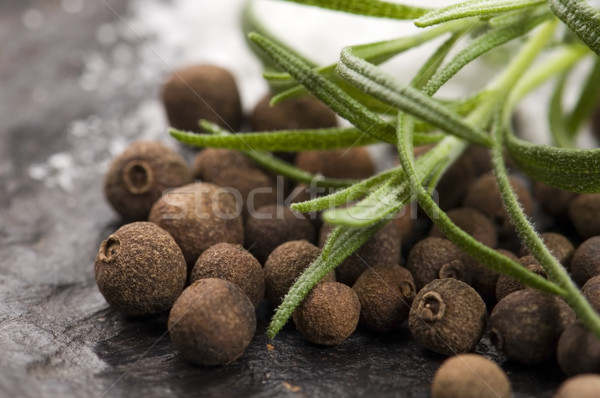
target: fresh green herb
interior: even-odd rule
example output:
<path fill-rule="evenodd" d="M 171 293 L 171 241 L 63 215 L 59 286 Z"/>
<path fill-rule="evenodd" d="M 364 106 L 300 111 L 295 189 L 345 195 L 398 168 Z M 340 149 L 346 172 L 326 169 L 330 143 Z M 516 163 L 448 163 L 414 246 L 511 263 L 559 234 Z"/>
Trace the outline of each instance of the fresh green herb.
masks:
<path fill-rule="evenodd" d="M 326 196 L 293 205 L 294 210 L 305 212 L 324 210 L 323 219 L 336 226 L 317 259 L 293 285 L 275 314 L 267 333 L 273 338 L 289 318 L 296 307 L 317 283 L 386 224 L 401 208 L 415 200 L 446 236 L 468 254 L 493 269 L 508 275 L 529 286 L 563 297 L 589 329 L 600 338 L 600 320 L 565 271 L 549 253 L 520 207 L 509 185 L 504 156 L 506 151 L 525 174 L 549 185 L 577 192 L 600 192 L 600 150 L 575 149 L 576 135 L 599 101 L 600 63 L 600 13 L 583 1 L 541 0 L 472 0 L 433 10 L 374 0 L 290 0 L 297 3 L 374 17 L 412 19 L 420 27 L 436 26 L 409 37 L 355 46 L 346 47 L 335 64 L 319 66 L 267 31 L 252 13 L 252 2 L 248 2 L 243 20 L 250 44 L 265 64 L 265 75 L 276 93 L 273 103 L 310 92 L 355 127 L 345 128 L 232 135 L 207 122 L 201 125 L 214 135 L 204 136 L 170 130 L 176 139 L 189 144 L 242 150 L 261 165 L 293 179 L 341 189 Z M 494 170 L 505 206 L 524 244 L 547 271 L 550 280 L 542 278 L 478 242 L 454 224 L 432 199 L 431 192 L 443 174 L 463 152 L 470 142 L 491 149 Z M 401 166 L 361 181 L 326 179 L 307 173 L 271 156 L 267 151 L 325 149 L 365 145 L 382 141 L 397 146 Z M 548 103 L 552 139 L 557 147 L 532 144 L 515 137 L 511 129 L 510 118 L 519 101 L 540 85 L 555 79 L 555 91 Z M 498 75 L 482 89 L 463 98 L 441 98 L 436 94 L 461 68 L 509 42 L 519 49 Z M 402 83 L 377 66 L 412 48 L 447 35 L 407 85 Z M 574 66 L 590 57 L 595 60 L 575 105 L 571 110 L 563 110 L 563 90 Z M 415 160 L 412 147 L 424 143 L 436 144 L 429 152 Z M 569 32 L 561 41 L 556 33 L 562 21 Z M 340 210 L 333 208 L 360 199 L 357 206 Z"/>

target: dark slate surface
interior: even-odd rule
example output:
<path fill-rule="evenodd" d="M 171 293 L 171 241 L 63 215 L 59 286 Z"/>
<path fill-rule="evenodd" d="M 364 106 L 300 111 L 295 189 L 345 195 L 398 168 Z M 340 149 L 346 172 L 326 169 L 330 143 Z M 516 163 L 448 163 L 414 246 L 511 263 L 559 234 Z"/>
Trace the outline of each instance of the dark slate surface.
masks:
<path fill-rule="evenodd" d="M 382 336 L 360 331 L 338 347 L 324 348 L 305 343 L 290 325 L 269 346 L 264 332 L 271 310 L 265 306 L 260 309 L 258 332 L 246 354 L 230 366 L 210 369 L 196 367 L 183 360 L 172 348 L 165 329 L 166 317 L 129 319 L 110 310 L 93 284 L 93 260 L 100 241 L 120 225 L 101 195 L 101 172 L 110 153 L 110 144 L 122 125 L 130 127 L 132 135 L 144 129 L 144 124 L 129 113 L 145 96 L 156 96 L 155 87 L 142 87 L 136 91 L 102 91 L 101 81 L 93 91 L 81 81 L 90 54 L 103 51 L 95 37 L 99 27 L 108 22 L 119 23 L 114 13 L 100 2 L 89 2 L 77 17 L 64 11 L 59 0 L 35 1 L 0 1 L 0 231 L 0 397 L 76 397 L 255 396 L 259 397 L 293 396 L 327 397 L 338 396 L 427 397 L 431 376 L 444 358 L 421 350 L 412 341 L 406 328 L 395 334 Z M 518 397 L 549 397 L 563 377 L 554 363 L 533 369 L 503 362 Z M 477 350 L 501 361 L 485 340 Z M 85 120 L 88 135 L 76 132 L 75 120 Z M 43 24 L 27 11 L 34 6 L 43 11 Z M 126 2 L 109 2 L 119 13 L 126 13 Z M 132 38 L 130 46 L 140 45 Z"/>

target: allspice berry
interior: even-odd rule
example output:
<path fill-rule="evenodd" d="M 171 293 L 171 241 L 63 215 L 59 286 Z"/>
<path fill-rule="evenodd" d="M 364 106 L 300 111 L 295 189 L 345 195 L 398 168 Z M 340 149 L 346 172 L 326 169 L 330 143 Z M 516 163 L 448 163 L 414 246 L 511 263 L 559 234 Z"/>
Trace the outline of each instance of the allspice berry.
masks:
<path fill-rule="evenodd" d="M 588 301 L 593 308 L 600 314 L 600 275 L 596 275 L 588 280 L 583 286 L 581 290 L 582 294 Z"/>
<path fill-rule="evenodd" d="M 556 219 L 566 219 L 568 216 L 568 209 L 569 203 L 577 194 L 544 184 L 536 181 L 534 184 L 534 195 L 541 208 L 550 216 Z"/>
<path fill-rule="evenodd" d="M 245 349 L 251 341 L 256 330 L 256 319 L 255 310 L 249 299 L 236 284 L 222 279 L 212 278 L 198 280 L 184 290 L 173 306 L 169 315 L 168 324 L 170 337 L 174 346 L 181 354 L 185 358 L 196 364 L 204 366 L 224 365 L 233 361 L 242 355 Z"/>
<path fill-rule="evenodd" d="M 598 216 L 600 213 L 600 193 L 593 194 L 580 194 L 570 201 L 568 209 L 569 217 L 578 234 L 585 239 L 589 238 L 593 236 L 600 235 L 600 220 Z"/>
<path fill-rule="evenodd" d="M 559 365 L 563 372 L 569 376 L 588 373 L 600 373 L 600 340 L 583 325 L 579 322 L 575 322 L 564 330 L 558 342 L 557 351 L 557 358 Z"/>
<path fill-rule="evenodd" d="M 296 166 L 311 173 L 320 174 L 326 177 L 346 179 L 364 179 L 373 175 L 375 170 L 370 155 L 365 147 L 354 147 L 350 149 L 328 150 L 317 150 L 301 152 L 297 154 L 295 162 Z"/>
<path fill-rule="evenodd" d="M 182 250 L 190 271 L 196 261 L 202 252 L 215 244 L 223 242 L 239 244 L 244 244 L 244 235 L 243 222 L 238 209 L 235 197 L 228 191 L 213 184 L 198 182 L 175 189 L 157 201 L 152 208 L 148 220 L 158 225 L 170 233 Z"/>
<path fill-rule="evenodd" d="M 242 117 L 241 102 L 236 82 L 232 74 L 225 69 L 214 65 L 193 65 L 174 72 L 164 84 L 162 88 L 162 98 L 170 124 L 173 128 L 189 131 L 200 131 L 198 123 L 201 118 L 217 124 L 229 130 L 235 131 L 239 129 Z"/>
<path fill-rule="evenodd" d="M 122 313 L 135 316 L 153 314 L 169 310 L 186 285 L 187 270 L 183 254 L 170 234 L 152 223 L 146 222 L 136 222 L 131 224 L 124 225 L 102 242 L 95 261 L 95 277 L 99 290 L 111 306 Z"/>
<path fill-rule="evenodd" d="M 527 288 L 524 284 L 507 275 L 501 274 L 497 280 L 495 297 L 498 302 L 510 294 L 516 291 Z M 547 275 L 544 269 L 532 255 L 528 255 L 520 258 L 516 261 L 518 262 L 530 271 L 535 273 L 540 276 L 547 279 Z"/>
<path fill-rule="evenodd" d="M 297 240 L 305 240 L 314 244 L 316 240 L 316 232 L 313 223 L 302 214 L 294 212 L 289 208 L 282 205 L 268 205 L 260 208 L 246 220 L 245 228 L 246 236 L 246 246 L 251 253 L 263 264 L 274 249 L 285 242 Z"/>
<path fill-rule="evenodd" d="M 238 285 L 251 301 L 254 307 L 258 306 L 264 297 L 265 287 L 264 277 L 262 267 L 256 259 L 240 245 L 228 243 L 218 243 L 204 251 L 197 260 L 191 273 L 190 282 L 192 283 L 197 280 L 207 278 L 218 278 L 227 280 Z"/>
<path fill-rule="evenodd" d="M 336 280 L 349 286 L 352 286 L 363 272 L 370 267 L 380 264 L 398 264 L 400 259 L 400 239 L 397 227 L 394 223 L 390 222 L 374 235 L 363 245 L 341 263 L 335 270 Z M 333 229 L 330 225 L 324 224 L 320 230 L 319 241 L 319 245 L 323 247 L 329 235 Z"/>
<path fill-rule="evenodd" d="M 108 201 L 125 222 L 146 221 L 152 206 L 161 196 L 165 190 L 193 182 L 193 177 L 184 159 L 175 152 L 160 142 L 150 141 L 138 141 L 133 143 L 121 154 L 112 160 L 104 180 L 104 193 Z"/>
<path fill-rule="evenodd" d="M 293 321 L 298 331 L 310 342 L 322 345 L 336 345 L 347 339 L 354 331 L 358 324 L 361 307 L 358 297 L 352 288 L 340 283 L 327 281 L 318 284 L 306 297 L 293 313 Z"/>
<path fill-rule="evenodd" d="M 492 247 L 496 247 L 497 243 L 497 234 L 496 227 L 490 219 L 478 210 L 464 207 L 465 208 L 457 208 L 450 210 L 446 213 L 453 223 L 473 237 L 473 238 L 487 246 Z M 429 236 L 442 238 L 446 236 L 434 225 L 430 231 Z"/>
<path fill-rule="evenodd" d="M 408 318 L 409 310 L 416 293 L 412 276 L 407 269 L 395 264 L 381 264 L 368 269 L 359 277 L 352 287 L 357 295 L 361 305 L 360 318 L 360 324 L 373 331 L 386 332 L 395 328 Z"/>
<path fill-rule="evenodd" d="M 268 93 L 256 105 L 250 117 L 253 131 L 265 131 L 295 129 L 313 129 L 333 127 L 337 127 L 337 121 L 336 114 L 317 98 L 313 96 L 305 96 L 289 99 L 272 106 L 270 104 L 272 96 Z"/>
<path fill-rule="evenodd" d="M 553 398 L 597 398 L 600 394 L 600 375 L 596 374 L 585 374 L 572 377 L 563 382 L 556 393 Z"/>
<path fill-rule="evenodd" d="M 498 233 L 500 237 L 507 237 L 514 233 L 514 228 L 504 207 L 494 174 L 485 174 L 476 180 L 474 184 L 470 186 L 463 201 L 463 206 L 477 209 L 490 218 L 496 225 Z M 517 177 L 511 176 L 509 178 L 510 184 L 517 197 L 520 204 L 525 214 L 530 217 L 533 215 L 533 202 L 530 194 L 526 186 Z"/>
<path fill-rule="evenodd" d="M 266 290 L 266 296 L 272 305 L 276 307 L 281 303 L 284 297 L 297 279 L 304 271 L 320 254 L 320 249 L 307 241 L 304 240 L 285 242 L 276 248 L 268 257 L 263 269 L 265 278 Z M 325 277 L 325 280 L 335 280 L 332 273 Z"/>
<path fill-rule="evenodd" d="M 511 398 L 511 384 L 505 372 L 493 361 L 487 358 L 477 354 L 459 354 L 445 360 L 435 374 L 432 382 L 431 393 L 431 398 Z"/>
<path fill-rule="evenodd" d="M 463 254 L 462 259 L 467 268 L 471 270 L 472 278 L 471 285 L 480 295 L 488 305 L 492 305 L 496 303 L 496 294 L 497 282 L 501 274 L 482 263 L 474 259 L 467 254 Z M 518 261 L 518 257 L 511 252 L 503 249 L 496 249 L 497 252 L 515 261 Z"/>
<path fill-rule="evenodd" d="M 586 240 L 578 246 L 573 255 L 571 262 L 570 270 L 574 281 L 581 286 L 587 282 L 590 278 L 600 274 L 600 236 L 596 236 Z"/>
<path fill-rule="evenodd" d="M 415 244 L 409 253 L 406 263 L 406 267 L 412 274 L 415 280 L 415 284 L 418 290 L 435 279 L 446 278 L 454 278 L 467 283 L 471 283 L 471 275 L 470 271 L 462 260 L 463 255 L 459 248 L 451 242 L 443 238 L 435 237 L 428 237 Z"/>
<path fill-rule="evenodd" d="M 276 203 L 278 193 L 277 178 L 261 169 L 240 151 L 224 149 L 208 148 L 198 153 L 194 159 L 193 170 L 195 178 L 205 182 L 209 182 L 224 188 L 231 188 L 235 195 L 239 191 L 243 214 L 247 216 L 263 206 Z M 283 184 L 283 177 L 280 182 Z"/>
<path fill-rule="evenodd" d="M 563 319 L 561 319 L 561 305 L 558 298 L 539 291 L 528 288 L 510 294 L 498 302 L 492 311 L 490 318 L 490 339 L 494 345 L 511 359 L 526 364 L 533 364 L 540 363 L 552 357 L 555 351 L 558 339 L 563 329 Z"/>
<path fill-rule="evenodd" d="M 569 268 L 571 259 L 575 250 L 575 247 L 567 237 L 561 234 L 552 232 L 547 232 L 540 234 L 542 240 L 551 253 L 565 268 Z M 530 254 L 529 250 L 525 247 L 521 247 L 521 256 L 526 256 Z"/>
<path fill-rule="evenodd" d="M 476 291 L 465 283 L 452 278 L 434 280 L 422 288 L 414 299 L 409 316 L 409 328 L 416 341 L 425 348 L 444 355 L 452 355 L 472 351 L 479 342 L 486 327 L 487 315 L 486 305 Z"/>

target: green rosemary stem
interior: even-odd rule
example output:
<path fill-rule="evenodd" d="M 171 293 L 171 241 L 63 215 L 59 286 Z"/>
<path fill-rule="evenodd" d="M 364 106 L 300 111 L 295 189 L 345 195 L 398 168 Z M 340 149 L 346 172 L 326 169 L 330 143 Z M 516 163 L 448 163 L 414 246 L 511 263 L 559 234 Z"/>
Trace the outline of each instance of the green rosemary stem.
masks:
<path fill-rule="evenodd" d="M 562 296 L 575 312 L 577 317 L 600 339 L 600 319 L 594 310 L 581 293 L 564 268 L 548 250 L 530 222 L 524 214 L 516 197 L 511 188 L 503 157 L 503 118 L 498 116 L 492 134 L 495 144 L 492 151 L 492 161 L 494 170 L 500 190 L 503 202 L 519 236 L 525 245 L 547 272 L 549 279 L 563 288 L 565 292 Z"/>

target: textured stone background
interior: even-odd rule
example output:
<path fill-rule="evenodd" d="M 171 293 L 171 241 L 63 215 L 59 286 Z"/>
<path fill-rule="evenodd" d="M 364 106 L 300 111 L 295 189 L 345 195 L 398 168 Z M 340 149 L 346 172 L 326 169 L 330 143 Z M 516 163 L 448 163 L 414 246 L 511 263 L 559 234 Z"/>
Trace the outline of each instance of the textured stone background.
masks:
<path fill-rule="evenodd" d="M 138 38 L 115 34 L 121 21 L 102 1 L 56 0 L 0 1 L 0 197 L 0 397 L 241 396 L 376 396 L 427 397 L 430 379 L 443 358 L 419 349 L 412 341 L 406 327 L 398 334 L 382 336 L 360 331 L 338 347 L 324 348 L 306 344 L 289 325 L 273 343 L 274 349 L 268 351 L 264 332 L 271 309 L 260 308 L 258 333 L 243 358 L 226 367 L 208 369 L 192 366 L 174 352 L 166 335 L 165 318 L 129 319 L 110 310 L 97 290 L 93 278 L 93 260 L 100 241 L 118 227 L 118 220 L 104 201 L 101 191 L 101 175 L 109 159 L 121 150 L 129 140 L 162 134 L 163 114 L 157 105 L 153 69 L 143 69 L 147 61 Z M 529 369 L 510 363 L 503 364 L 516 389 L 515 397 L 550 397 L 563 376 L 554 364 Z M 127 1 L 109 1 L 119 15 L 128 15 Z M 502 361 L 484 340 L 478 351 Z"/>

